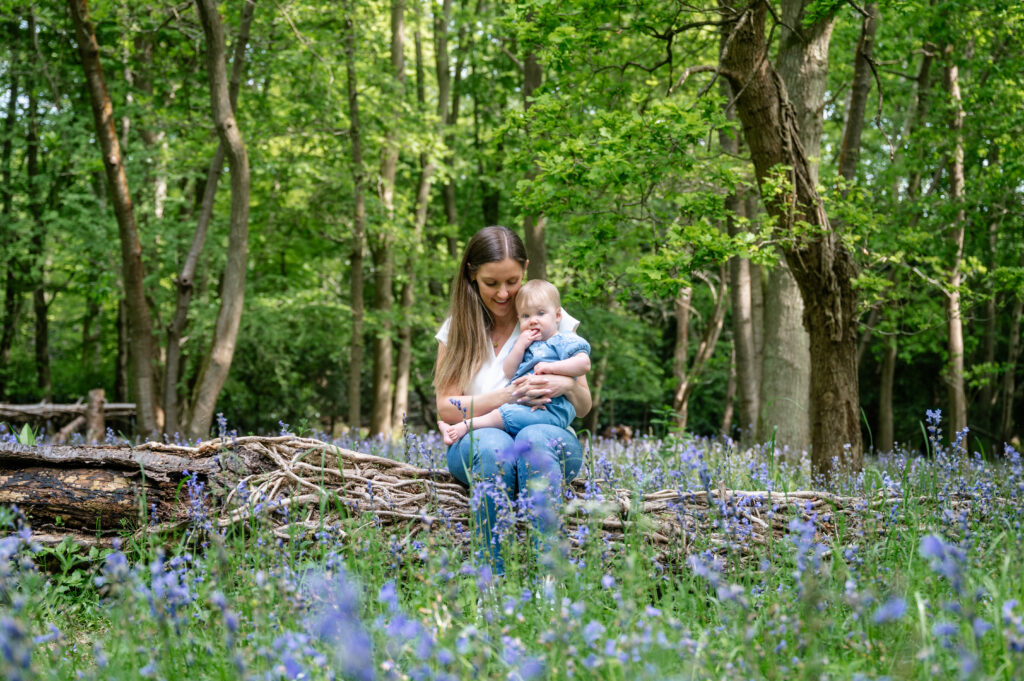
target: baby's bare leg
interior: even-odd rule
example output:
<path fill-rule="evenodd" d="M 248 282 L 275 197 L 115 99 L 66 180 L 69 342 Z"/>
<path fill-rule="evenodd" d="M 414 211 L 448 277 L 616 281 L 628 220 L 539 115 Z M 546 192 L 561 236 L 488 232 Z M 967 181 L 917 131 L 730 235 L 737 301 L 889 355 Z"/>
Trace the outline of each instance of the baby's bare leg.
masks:
<path fill-rule="evenodd" d="M 452 445 L 468 433 L 471 429 L 494 428 L 504 429 L 504 423 L 499 410 L 494 410 L 486 414 L 457 423 L 451 424 L 441 421 L 438 422 L 438 426 L 442 434 L 445 445 Z"/>

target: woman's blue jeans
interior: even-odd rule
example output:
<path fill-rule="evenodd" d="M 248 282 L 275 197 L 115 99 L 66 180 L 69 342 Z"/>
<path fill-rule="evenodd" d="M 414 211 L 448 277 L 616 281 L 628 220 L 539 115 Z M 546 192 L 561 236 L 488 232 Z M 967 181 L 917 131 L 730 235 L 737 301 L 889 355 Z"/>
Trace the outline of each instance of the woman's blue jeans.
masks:
<path fill-rule="evenodd" d="M 580 470 L 583 458 L 582 447 L 576 437 L 566 430 L 553 425 L 537 424 L 524 427 L 514 438 L 503 430 L 492 428 L 474 430 L 448 448 L 447 459 L 449 472 L 466 486 L 484 481 L 503 488 L 511 501 L 540 489 L 542 497 L 533 499 L 534 511 L 531 515 L 534 525 L 541 534 L 549 534 L 556 526 L 553 507 L 560 501 L 557 497 L 563 483 L 571 481 Z M 496 503 L 489 485 L 474 515 L 479 540 L 488 548 L 495 571 L 500 575 L 505 571 L 500 549 L 500 538 L 493 531 L 497 522 Z"/>

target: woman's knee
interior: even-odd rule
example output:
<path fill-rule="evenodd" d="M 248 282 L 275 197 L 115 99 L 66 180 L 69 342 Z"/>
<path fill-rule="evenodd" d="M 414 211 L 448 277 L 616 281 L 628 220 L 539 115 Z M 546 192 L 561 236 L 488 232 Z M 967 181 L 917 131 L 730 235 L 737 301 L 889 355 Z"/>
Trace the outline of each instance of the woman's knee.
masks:
<path fill-rule="evenodd" d="M 449 448 L 447 457 L 449 470 L 453 475 L 465 484 L 469 484 L 470 476 L 484 479 L 505 474 L 500 462 L 500 453 L 510 448 L 513 443 L 511 436 L 500 429 L 488 428 L 473 431 Z"/>
<path fill-rule="evenodd" d="M 570 480 L 577 474 L 582 462 L 582 448 L 577 438 L 567 430 L 555 426 L 538 424 L 524 428 L 516 437 L 516 445 L 529 446 L 529 451 L 526 457 L 534 470 L 556 470 Z"/>

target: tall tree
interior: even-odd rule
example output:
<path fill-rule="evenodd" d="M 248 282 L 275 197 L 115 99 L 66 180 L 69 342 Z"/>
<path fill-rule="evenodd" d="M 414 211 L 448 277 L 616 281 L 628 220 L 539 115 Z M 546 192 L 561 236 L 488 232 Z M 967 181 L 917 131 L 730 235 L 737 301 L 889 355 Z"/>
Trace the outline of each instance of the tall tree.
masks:
<path fill-rule="evenodd" d="M 673 399 L 673 409 L 675 413 L 677 426 L 682 430 L 687 426 L 689 400 L 713 354 L 723 327 L 725 315 L 729 300 L 728 290 L 729 286 L 727 265 L 719 269 L 717 289 L 707 276 L 701 275 L 707 282 L 714 300 L 712 313 L 707 321 L 691 361 L 689 357 L 689 341 L 692 293 L 692 287 L 683 287 L 674 299 L 674 307 L 676 322 L 676 337 L 673 366 L 673 373 L 677 383 Z"/>
<path fill-rule="evenodd" d="M 45 237 L 43 186 L 44 181 L 40 166 L 39 105 L 35 78 L 26 80 L 28 107 L 26 143 L 26 162 L 28 205 L 32 223 L 29 253 L 33 307 L 35 320 L 34 347 L 36 374 L 36 387 L 44 401 L 52 400 L 52 386 L 50 362 L 48 312 L 45 287 L 46 274 L 43 249 Z M 28 40 L 34 42 L 37 29 L 34 9 L 30 9 L 28 15 Z"/>
<path fill-rule="evenodd" d="M 0 399 L 7 398 L 10 366 L 10 354 L 16 332 L 20 308 L 19 273 L 22 268 L 14 256 L 16 236 L 13 226 L 13 206 L 12 165 L 13 143 L 19 89 L 18 70 L 17 30 L 14 21 L 7 24 L 11 54 L 8 71 L 9 83 L 9 95 L 7 100 L 3 130 L 3 138 L 0 144 L 0 178 L 2 182 L 0 189 L 0 217 L 2 221 L 2 244 L 5 261 L 4 313 L 2 328 L 0 332 Z"/>
<path fill-rule="evenodd" d="M 738 420 L 743 442 L 750 444 L 756 436 L 759 410 L 760 364 L 755 345 L 752 288 L 761 286 L 760 280 L 753 280 L 751 274 L 752 267 L 749 259 L 739 256 L 732 256 L 729 261 L 730 298 L 736 390 L 738 397 Z M 734 190 L 725 199 L 727 231 L 733 237 L 738 236 L 743 228 L 741 220 L 746 217 L 746 202 L 739 190 Z M 719 143 L 726 153 L 738 158 L 740 150 L 738 131 L 723 128 L 719 135 Z M 727 102 L 726 119 L 735 122 L 736 115 L 734 107 L 727 105 L 732 98 L 732 91 L 727 80 L 722 79 L 720 87 Z"/>
<path fill-rule="evenodd" d="M 964 206 L 964 156 L 963 127 L 964 117 L 958 67 L 954 57 L 955 47 L 949 43 L 944 51 L 947 62 L 945 70 L 945 83 L 951 102 L 949 129 L 953 144 L 948 170 L 953 219 L 950 233 L 954 254 L 948 277 L 948 286 L 946 293 L 948 363 L 946 376 L 949 396 L 949 412 L 946 422 L 952 434 L 958 433 L 967 426 L 967 406 L 964 385 L 964 345 L 960 287 L 962 282 L 961 265 L 963 259 L 966 228 L 966 212 Z"/>
<path fill-rule="evenodd" d="M 452 17 L 452 0 L 443 0 L 439 12 L 435 4 L 434 32 L 437 89 L 438 93 L 438 116 L 442 125 L 446 130 L 444 137 L 445 145 L 448 152 L 444 159 L 444 165 L 447 170 L 443 187 L 443 201 L 448 231 L 446 238 L 449 255 L 453 258 L 458 257 L 458 209 L 456 201 L 453 167 L 455 159 L 455 129 L 458 119 L 458 87 L 453 87 L 448 44 L 448 31 Z M 455 79 L 460 78 L 460 69 L 456 68 Z"/>
<path fill-rule="evenodd" d="M 401 313 L 397 336 L 398 346 L 392 416 L 392 433 L 400 432 L 408 412 L 412 355 L 412 335 L 415 295 L 418 280 L 416 266 L 422 252 L 423 233 L 427 222 L 430 196 L 436 165 L 431 155 L 421 150 L 418 160 L 420 170 L 417 185 L 413 228 L 405 254 L 405 280 L 401 287 L 400 306 Z M 427 117 L 425 78 L 423 59 L 421 27 L 421 3 L 416 4 L 416 25 L 414 35 L 417 109 L 421 119 Z"/>
<path fill-rule="evenodd" d="M 154 378 L 152 365 L 153 349 L 152 323 L 144 291 L 144 275 L 141 254 L 142 250 L 137 228 L 126 174 L 114 125 L 113 109 L 106 85 L 99 57 L 99 46 L 90 20 L 87 0 L 69 0 L 69 6 L 74 23 L 79 52 L 89 92 L 98 142 L 101 148 L 108 188 L 118 225 L 122 257 L 122 271 L 129 338 L 132 390 L 135 401 L 138 431 L 145 436 L 153 435 L 157 429 Z"/>
<path fill-rule="evenodd" d="M 766 437 L 773 432 L 776 442 L 800 450 L 810 443 L 812 432 L 810 417 L 811 363 L 809 337 L 804 322 L 804 299 L 787 261 L 770 270 L 765 291 L 765 345 L 759 406 L 762 412 L 761 435 Z M 828 50 L 835 17 L 831 13 L 807 25 L 804 21 L 806 7 L 812 3 L 803 0 L 784 0 L 783 4 L 776 69 L 784 84 L 794 111 L 812 185 L 817 182 L 824 96 L 827 83 Z"/>
<path fill-rule="evenodd" d="M 191 438 L 207 437 L 212 423 L 218 397 L 226 380 L 233 359 L 244 302 L 248 245 L 250 177 L 247 151 L 234 114 L 230 97 L 226 65 L 224 33 L 215 0 L 195 0 L 206 41 L 206 58 L 213 118 L 219 136 L 226 149 L 231 178 L 231 207 L 227 257 L 222 279 L 220 308 L 217 317 L 211 347 L 197 379 L 197 385 L 192 403 L 188 433 Z"/>
<path fill-rule="evenodd" d="M 223 139 L 218 135 L 218 144 L 208 169 L 196 226 L 189 249 L 175 282 L 177 291 L 175 311 L 167 328 L 167 336 L 164 386 L 165 433 L 172 436 L 180 431 L 182 424 L 179 418 L 179 382 L 181 370 L 181 345 L 194 290 L 196 271 L 213 214 L 216 193 L 228 149 Z M 254 14 L 255 0 L 246 0 L 243 6 L 239 32 L 235 45 L 229 93 L 231 110 L 235 112 L 244 68 L 244 55 Z"/>
<path fill-rule="evenodd" d="M 856 348 L 856 297 L 852 284 L 856 271 L 852 258 L 830 224 L 814 184 L 815 173 L 801 134 L 800 124 L 815 125 L 813 99 L 808 99 L 801 111 L 794 109 L 786 84 L 767 58 L 769 46 L 766 33 L 767 3 L 759 2 L 746 6 L 722 3 L 733 33 L 721 55 L 721 68 L 737 94 L 737 108 L 766 208 L 775 222 L 775 231 L 784 245 L 785 258 L 800 288 L 805 308 L 804 321 L 810 337 L 812 434 L 812 465 L 815 473 L 830 476 L 835 472 L 833 461 L 842 469 L 861 469 L 862 463 Z M 825 85 L 810 80 L 824 77 L 819 54 L 808 54 L 801 80 L 806 97 Z M 785 172 L 785 191 L 778 193 L 765 192 L 765 185 L 777 179 L 780 171 Z M 827 33 L 826 27 L 812 28 L 813 34 Z"/>
<path fill-rule="evenodd" d="M 528 275 L 530 279 L 547 279 L 547 254 L 545 233 L 547 220 L 546 215 L 526 213 L 524 217 L 524 241 L 530 259 L 528 265 Z M 523 84 L 522 90 L 524 111 L 528 112 L 533 104 L 533 98 L 543 82 L 543 68 L 533 48 L 527 50 L 522 62 Z M 527 180 L 532 179 L 537 173 L 535 165 L 528 173 Z"/>
<path fill-rule="evenodd" d="M 353 178 L 353 201 L 352 234 L 349 262 L 350 274 L 351 340 L 349 349 L 348 416 L 349 427 L 358 432 L 361 425 L 361 376 L 363 359 L 364 301 L 363 255 L 366 243 L 365 230 L 366 219 L 365 196 L 365 173 L 362 154 L 362 134 L 360 124 L 358 86 L 356 63 L 356 35 L 354 15 L 354 2 L 347 5 L 348 15 L 345 20 L 345 55 L 349 117 L 349 131 Z"/>
<path fill-rule="evenodd" d="M 385 214 L 383 224 L 378 225 L 377 233 L 370 240 L 374 263 L 374 315 L 376 320 L 373 345 L 373 396 L 370 429 L 371 434 L 390 435 L 392 427 L 393 354 L 392 321 L 394 262 L 395 199 L 396 177 L 399 152 L 398 148 L 399 124 L 393 120 L 386 133 L 381 155 L 379 191 L 381 203 Z M 391 15 L 391 75 L 394 87 L 390 88 L 398 112 L 404 110 L 405 67 L 404 56 L 404 24 L 405 0 L 392 0 Z"/>

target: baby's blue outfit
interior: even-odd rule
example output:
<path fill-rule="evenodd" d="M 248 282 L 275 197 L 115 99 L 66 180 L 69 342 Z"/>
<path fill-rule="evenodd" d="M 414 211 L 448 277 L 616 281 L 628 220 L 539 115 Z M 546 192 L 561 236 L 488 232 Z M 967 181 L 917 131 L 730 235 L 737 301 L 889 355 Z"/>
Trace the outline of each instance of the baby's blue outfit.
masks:
<path fill-rule="evenodd" d="M 576 416 L 574 407 L 565 396 L 559 396 L 547 404 L 544 409 L 531 410 L 530 406 L 519 404 L 506 404 L 499 407 L 506 431 L 513 436 L 527 426 L 537 424 L 553 425 L 566 429 Z M 525 350 L 522 362 L 517 369 L 512 380 L 533 372 L 535 366 L 541 362 L 549 362 L 567 359 L 581 352 L 589 354 L 591 349 L 589 343 L 581 337 L 573 333 L 557 333 L 547 339 L 535 341 Z"/>

